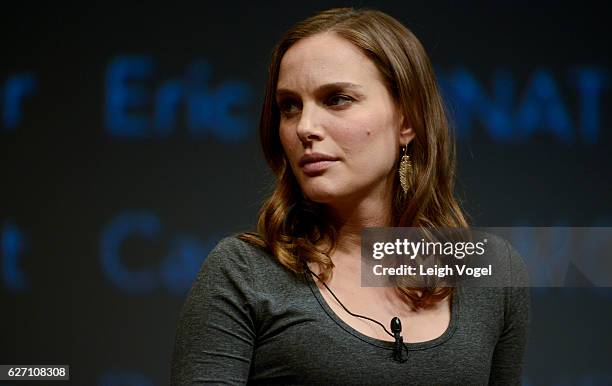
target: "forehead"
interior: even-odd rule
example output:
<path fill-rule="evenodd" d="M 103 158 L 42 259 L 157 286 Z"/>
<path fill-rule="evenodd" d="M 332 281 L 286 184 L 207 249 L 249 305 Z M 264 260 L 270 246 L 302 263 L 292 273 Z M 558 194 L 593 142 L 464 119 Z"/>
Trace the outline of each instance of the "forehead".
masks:
<path fill-rule="evenodd" d="M 357 47 L 350 42 L 334 33 L 328 33 L 319 34 L 299 40 L 287 51 L 281 60 L 277 88 L 302 88 L 315 87 L 321 84 L 336 82 L 348 82 L 366 86 L 373 83 L 380 83 L 382 80 L 378 70 L 373 62 Z"/>

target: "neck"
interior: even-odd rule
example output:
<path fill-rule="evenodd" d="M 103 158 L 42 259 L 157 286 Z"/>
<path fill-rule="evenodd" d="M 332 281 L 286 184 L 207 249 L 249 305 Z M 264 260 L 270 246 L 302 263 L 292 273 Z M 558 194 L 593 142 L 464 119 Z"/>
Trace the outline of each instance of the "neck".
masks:
<path fill-rule="evenodd" d="M 391 222 L 391 206 L 392 208 L 391 189 L 382 188 L 375 194 L 370 194 L 359 199 L 345 200 L 340 204 L 336 205 L 328 205 L 327 210 L 332 222 L 335 224 L 337 231 L 337 242 L 335 251 L 340 254 L 345 256 L 358 257 L 361 255 L 361 236 L 363 228 L 372 227 L 383 227 L 390 226 Z"/>

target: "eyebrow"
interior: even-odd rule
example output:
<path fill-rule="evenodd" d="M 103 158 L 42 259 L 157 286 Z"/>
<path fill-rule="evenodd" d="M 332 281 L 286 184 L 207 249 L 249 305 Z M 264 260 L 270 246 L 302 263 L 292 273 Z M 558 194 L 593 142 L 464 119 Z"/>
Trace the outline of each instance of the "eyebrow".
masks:
<path fill-rule="evenodd" d="M 315 89 L 315 93 L 318 94 L 340 89 L 349 89 L 357 91 L 363 89 L 363 86 L 349 82 L 336 82 L 332 83 L 325 84 L 320 86 Z M 283 88 L 279 88 L 281 89 L 277 89 L 275 95 L 277 97 L 285 95 L 295 95 L 296 93 L 289 89 Z"/>

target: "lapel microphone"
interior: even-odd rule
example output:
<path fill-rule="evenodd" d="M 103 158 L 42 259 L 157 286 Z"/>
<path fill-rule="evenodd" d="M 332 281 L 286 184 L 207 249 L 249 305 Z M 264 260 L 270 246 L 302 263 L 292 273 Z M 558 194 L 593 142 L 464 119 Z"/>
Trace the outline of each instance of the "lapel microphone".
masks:
<path fill-rule="evenodd" d="M 403 342 L 403 338 L 400 333 L 402 329 L 400 318 L 395 316 L 391 321 L 390 325 L 392 333 L 388 331 L 386 327 L 381 323 L 369 317 L 353 313 L 354 312 L 349 311 L 328 286 L 316 273 L 312 272 L 306 264 L 304 264 L 305 270 L 316 277 L 325 287 L 346 312 L 352 316 L 368 320 L 381 326 L 386 333 L 395 339 L 392 359 L 400 363 L 404 363 L 408 360 L 403 357 L 403 350 L 405 349 L 407 354 L 409 350 Z"/>
<path fill-rule="evenodd" d="M 405 347 L 403 342 L 403 338 L 400 334 L 402 330 L 401 321 L 398 317 L 394 317 L 390 323 L 391 330 L 393 334 L 395 341 L 395 346 L 393 352 L 393 359 L 398 362 L 403 363 L 408 360 L 403 358 L 403 350 Z"/>

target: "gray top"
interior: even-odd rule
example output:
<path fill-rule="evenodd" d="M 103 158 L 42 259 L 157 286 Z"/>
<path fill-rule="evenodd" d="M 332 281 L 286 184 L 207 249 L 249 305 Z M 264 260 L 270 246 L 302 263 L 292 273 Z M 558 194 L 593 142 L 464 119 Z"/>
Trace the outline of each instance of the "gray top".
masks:
<path fill-rule="evenodd" d="M 227 237 L 220 241 L 206 259 L 184 304 L 177 330 L 171 372 L 171 385 L 211 384 L 300 384 L 453 385 L 520 384 L 523 358 L 528 333 L 530 293 L 528 287 L 473 288 L 459 287 L 453 297 L 449 327 L 440 337 L 426 342 L 408 343 L 407 363 L 399 363 L 392 360 L 393 343 L 369 337 L 352 328 L 331 310 L 310 275 L 296 275 L 282 266 L 268 253 L 234 237 Z M 521 257 L 503 240 L 497 240 L 498 248 L 507 251 L 510 272 L 527 277 L 526 269 Z"/>

